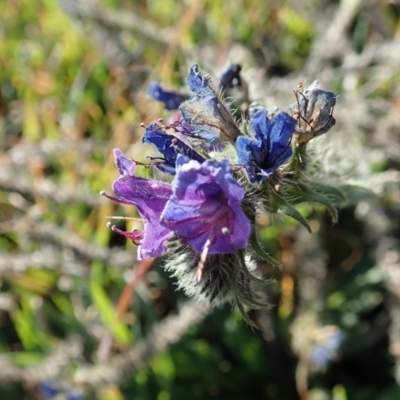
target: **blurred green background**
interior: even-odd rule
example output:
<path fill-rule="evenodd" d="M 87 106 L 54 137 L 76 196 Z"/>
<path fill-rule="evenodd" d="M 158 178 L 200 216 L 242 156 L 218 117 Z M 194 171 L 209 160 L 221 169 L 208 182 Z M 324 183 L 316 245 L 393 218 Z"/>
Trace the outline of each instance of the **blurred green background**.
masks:
<path fill-rule="evenodd" d="M 400 181 L 400 3 L 396 1 L 325 0 L 305 1 L 239 0 L 232 2 L 201 0 L 16 1 L 2 1 L 0 17 L 0 399 L 90 399 L 113 400 L 229 399 L 392 400 L 400 398 Z M 281 271 L 260 263 L 259 269 L 276 281 L 264 290 L 273 308 L 248 314 L 258 328 L 248 326 L 237 311 L 227 307 L 212 311 L 174 290 L 176 284 L 162 268 L 163 260 L 138 263 L 135 247 L 106 228 L 107 216 L 134 215 L 132 209 L 118 206 L 97 195 L 101 189 L 111 193 L 111 183 L 117 176 L 111 150 L 118 147 L 138 161 L 155 151 L 141 143 L 141 125 L 169 114 L 146 94 L 148 83 L 156 79 L 171 87 L 182 88 L 188 67 L 195 62 L 216 78 L 231 63 L 241 63 L 252 99 L 283 109 L 293 102 L 298 83 L 320 79 L 323 88 L 339 94 L 335 114 L 337 125 L 313 146 L 313 155 L 322 176 L 346 189 L 349 202 L 339 210 L 339 223 L 334 226 L 323 210 L 307 206 L 300 209 L 313 226 L 312 236 L 291 220 L 261 215 L 260 233 L 265 249 L 284 265 Z M 116 221 L 121 228 L 131 229 L 134 221 Z"/>

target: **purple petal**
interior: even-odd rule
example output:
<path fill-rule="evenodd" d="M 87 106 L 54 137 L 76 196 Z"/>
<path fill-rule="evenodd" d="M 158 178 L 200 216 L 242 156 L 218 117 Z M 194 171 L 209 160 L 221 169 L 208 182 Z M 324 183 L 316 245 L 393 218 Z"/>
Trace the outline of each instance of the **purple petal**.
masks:
<path fill-rule="evenodd" d="M 136 166 L 134 162 L 130 160 L 118 149 L 114 149 L 114 153 L 115 163 L 121 175 L 131 175 L 135 172 Z"/>
<path fill-rule="evenodd" d="M 144 226 L 144 234 L 142 242 L 138 250 L 139 258 L 142 259 L 152 257 L 160 256 L 166 253 L 166 249 L 165 244 L 166 240 L 172 236 L 172 231 L 160 224 L 160 217 L 166 204 L 172 193 L 171 185 L 161 182 L 128 175 L 123 175 L 113 183 L 113 189 L 118 196 L 124 200 L 136 206 L 141 217 L 145 219 Z"/>
<path fill-rule="evenodd" d="M 244 191 L 234 179 L 229 169 L 229 164 L 226 160 L 219 162 L 209 160 L 201 164 L 193 160 L 182 164 L 179 156 L 177 164 L 177 174 L 173 182 L 173 194 L 166 206 L 161 218 L 163 225 L 176 232 L 178 236 L 184 239 L 198 252 L 202 251 L 207 240 L 212 241 L 209 250 L 209 254 L 227 254 L 246 247 L 251 231 L 250 223 L 242 209 L 241 202 L 244 196 Z"/>

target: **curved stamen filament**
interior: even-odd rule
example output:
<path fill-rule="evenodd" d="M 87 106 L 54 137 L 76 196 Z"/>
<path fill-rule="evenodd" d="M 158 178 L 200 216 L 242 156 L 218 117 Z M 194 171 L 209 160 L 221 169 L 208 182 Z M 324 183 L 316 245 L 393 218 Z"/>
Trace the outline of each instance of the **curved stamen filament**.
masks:
<path fill-rule="evenodd" d="M 135 229 L 133 231 L 129 232 L 124 231 L 118 228 L 114 225 L 109 222 L 108 221 L 107 226 L 107 227 L 113 231 L 131 240 L 136 245 L 140 245 L 141 240 L 143 239 L 144 233 L 145 232 Z"/>

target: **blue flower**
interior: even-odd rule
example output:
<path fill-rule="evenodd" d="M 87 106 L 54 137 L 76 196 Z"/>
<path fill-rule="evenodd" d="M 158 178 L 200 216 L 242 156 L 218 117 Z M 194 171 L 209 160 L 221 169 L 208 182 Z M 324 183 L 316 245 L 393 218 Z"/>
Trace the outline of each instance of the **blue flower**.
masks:
<path fill-rule="evenodd" d="M 144 223 L 144 231 L 124 232 L 114 227 L 113 230 L 132 240 L 134 243 L 139 244 L 138 251 L 138 258 L 141 259 L 160 256 L 166 253 L 166 242 L 172 235 L 172 231 L 160 224 L 160 216 L 168 200 L 172 194 L 172 189 L 170 184 L 154 180 L 147 179 L 130 175 L 135 171 L 135 164 L 124 156 L 119 149 L 114 150 L 115 161 L 121 175 L 113 184 L 113 189 L 119 199 L 108 197 L 119 203 L 135 205 Z"/>
<path fill-rule="evenodd" d="M 44 400 L 54 400 L 60 396 L 58 396 L 62 391 L 62 390 L 54 384 L 49 382 L 44 381 L 39 384 L 39 390 Z M 65 393 L 65 397 L 62 397 L 68 400 L 83 400 L 83 396 L 79 393 L 73 390 L 69 390 Z"/>
<path fill-rule="evenodd" d="M 247 246 L 251 230 L 250 223 L 241 206 L 244 195 L 244 191 L 231 174 L 228 160 L 219 161 L 208 160 L 201 164 L 193 159 L 189 161 L 182 156 L 178 156 L 177 169 L 177 174 L 172 184 L 173 192 L 161 216 L 162 225 L 177 233 L 180 238 L 185 240 L 195 251 L 202 253 L 207 244 L 209 254 L 227 254 L 232 253 L 239 249 L 243 249 Z"/>
<path fill-rule="evenodd" d="M 228 68 L 222 75 L 219 82 L 219 86 L 222 92 L 224 92 L 237 86 L 237 87 L 241 87 L 242 85 L 242 79 L 240 73 L 242 69 L 241 65 L 237 64 L 233 64 L 228 67 Z"/>
<path fill-rule="evenodd" d="M 268 175 L 272 173 L 292 155 L 292 150 L 290 145 L 290 141 L 295 128 L 296 121 L 287 114 L 282 112 L 276 115 L 272 122 L 268 117 L 267 110 L 256 111 L 251 120 L 251 125 L 255 139 L 242 136 L 238 138 L 236 145 L 239 163 L 245 166 L 251 183 L 260 183 L 268 178 Z"/>
<path fill-rule="evenodd" d="M 190 68 L 187 78 L 188 85 L 191 91 L 196 94 L 193 98 L 181 104 L 180 108 L 183 117 L 191 127 L 193 131 L 192 136 L 207 141 L 211 146 L 222 142 L 235 142 L 237 138 L 241 133 L 234 120 L 229 110 L 216 94 L 216 90 L 212 85 L 210 77 L 201 75 L 196 64 Z"/>
<path fill-rule="evenodd" d="M 168 174 L 175 175 L 175 165 L 178 154 L 184 155 L 191 159 L 201 162 L 206 161 L 199 153 L 194 150 L 192 146 L 187 140 L 187 138 L 184 133 L 185 129 L 184 124 L 179 124 L 175 130 L 173 126 L 168 133 L 157 123 L 152 123 L 146 127 L 145 133 L 143 137 L 143 142 L 155 145 L 160 152 L 164 155 L 164 159 L 156 163 L 156 167 L 163 172 Z"/>
<path fill-rule="evenodd" d="M 333 360 L 337 355 L 337 353 L 345 338 L 345 334 L 340 331 L 337 331 L 325 337 L 320 341 L 313 346 L 310 354 L 310 358 L 314 366 L 319 368 L 323 368 L 327 366 L 331 360 Z"/>
<path fill-rule="evenodd" d="M 160 102 L 164 103 L 166 110 L 177 110 L 182 102 L 188 99 L 188 96 L 172 91 L 164 90 L 161 85 L 157 82 L 151 82 L 148 89 L 148 94 L 154 99 Z"/>
<path fill-rule="evenodd" d="M 45 400 L 50 400 L 54 398 L 59 392 L 59 389 L 53 384 L 49 382 L 44 381 L 39 384 L 39 389 L 41 393 L 41 394 Z"/>

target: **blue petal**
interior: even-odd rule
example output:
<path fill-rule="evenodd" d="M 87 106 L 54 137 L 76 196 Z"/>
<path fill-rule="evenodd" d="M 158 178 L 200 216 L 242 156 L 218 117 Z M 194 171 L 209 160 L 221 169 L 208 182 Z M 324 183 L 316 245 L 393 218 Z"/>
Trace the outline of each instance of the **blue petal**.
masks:
<path fill-rule="evenodd" d="M 83 400 L 83 396 L 79 393 L 75 391 L 71 390 L 69 390 L 66 395 L 66 400 Z"/>
<path fill-rule="evenodd" d="M 44 381 L 39 384 L 39 389 L 44 399 L 45 400 L 50 400 L 54 398 L 59 392 L 59 389 L 53 384 L 49 382 Z"/>
<path fill-rule="evenodd" d="M 275 118 L 272 125 L 269 138 L 270 142 L 269 148 L 271 160 L 271 163 L 275 169 L 288 159 L 292 154 L 292 150 L 290 145 L 290 141 L 295 128 L 296 121 L 287 114 L 285 113 L 279 113 Z"/>
<path fill-rule="evenodd" d="M 276 115 L 273 121 L 269 120 L 267 110 L 263 109 L 256 112 L 251 121 L 251 125 L 255 138 L 253 139 L 246 137 L 239 137 L 236 144 L 239 162 L 246 168 L 250 181 L 254 183 L 260 183 L 268 178 L 268 175 L 272 173 L 292 155 L 292 150 L 290 145 L 290 141 L 295 127 L 296 121 L 287 114 L 282 112 Z"/>
<path fill-rule="evenodd" d="M 193 98 L 181 104 L 180 108 L 183 117 L 191 127 L 193 132 L 193 136 L 203 140 L 212 146 L 228 141 L 235 142 L 237 137 L 241 135 L 241 133 L 228 109 L 218 97 L 212 85 L 210 78 L 206 76 L 202 77 L 196 64 L 191 67 L 187 79 L 189 88 L 196 94 Z"/>
<path fill-rule="evenodd" d="M 148 94 L 154 99 L 160 102 L 164 103 L 166 110 L 177 110 L 182 102 L 188 99 L 189 97 L 176 92 L 163 89 L 161 85 L 157 82 L 151 82 L 148 89 Z"/>
<path fill-rule="evenodd" d="M 198 66 L 199 65 L 195 64 L 190 68 L 188 75 L 187 76 L 187 82 L 190 90 L 195 93 L 199 93 L 201 90 L 203 83 L 203 78 L 199 71 Z"/>
<path fill-rule="evenodd" d="M 331 360 L 333 356 L 325 347 L 320 345 L 315 345 L 311 350 L 310 357 L 313 364 L 319 368 L 323 368 L 326 367 Z"/>
<path fill-rule="evenodd" d="M 258 174 L 259 169 L 260 171 L 259 165 L 261 165 L 263 160 L 265 156 L 262 151 L 262 147 L 261 143 L 247 137 L 242 136 L 237 139 L 236 146 L 238 157 L 239 163 L 244 166 L 248 174 L 250 182 L 255 183 L 259 183 L 267 178 Z"/>
<path fill-rule="evenodd" d="M 236 86 L 240 87 L 242 83 L 242 79 L 241 78 L 240 73 L 242 69 L 241 65 L 237 64 L 233 64 L 228 67 L 228 68 L 222 75 L 220 79 L 219 86 L 222 91 L 226 91 L 227 89 L 231 89 Z"/>
<path fill-rule="evenodd" d="M 269 130 L 270 131 L 272 123 L 268 117 L 268 113 L 266 109 L 262 109 L 256 112 L 255 112 L 251 119 L 251 127 L 255 137 L 257 140 L 261 141 L 265 140 L 268 135 Z"/>
<path fill-rule="evenodd" d="M 161 126 L 156 123 L 152 123 L 146 127 L 145 133 L 143 137 L 143 142 L 155 145 L 159 151 L 164 156 L 165 160 L 157 164 L 157 168 L 163 172 L 173 175 L 175 174 L 175 165 L 178 154 L 186 155 L 189 159 L 193 159 L 203 163 L 204 158 L 187 144 L 183 142 L 185 136 L 177 131 L 175 135 L 166 132 Z M 182 139 L 178 139 L 180 135 Z"/>

